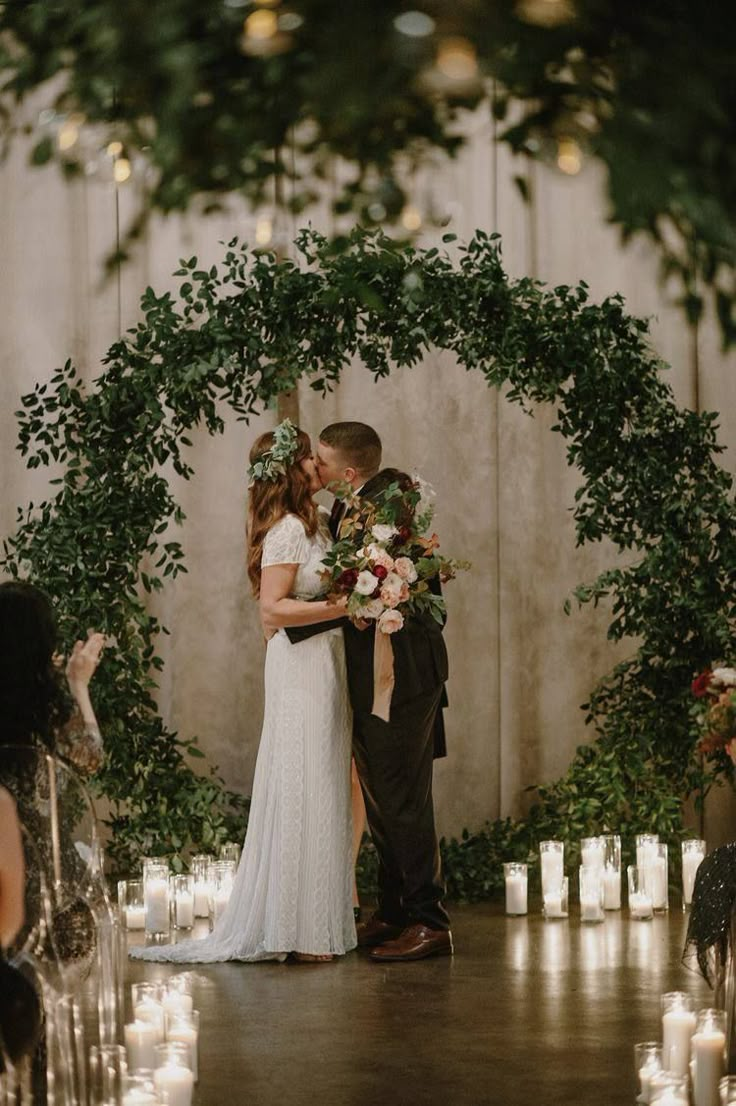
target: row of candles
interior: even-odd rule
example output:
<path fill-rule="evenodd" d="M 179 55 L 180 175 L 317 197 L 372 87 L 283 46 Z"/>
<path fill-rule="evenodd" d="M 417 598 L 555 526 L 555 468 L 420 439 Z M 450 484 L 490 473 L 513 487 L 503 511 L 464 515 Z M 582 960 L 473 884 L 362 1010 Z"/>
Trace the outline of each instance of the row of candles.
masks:
<path fill-rule="evenodd" d="M 696 1013 L 692 997 L 683 992 L 670 992 L 662 996 L 662 1042 L 641 1042 L 634 1046 L 635 1067 L 638 1084 L 638 1102 L 655 1106 L 689 1106 L 691 1092 L 694 1106 L 729 1106 L 736 1103 L 736 1078 L 726 1075 L 726 1038 L 727 1016 L 725 1011 L 708 1008 Z"/>
<path fill-rule="evenodd" d="M 190 975 L 172 976 L 166 983 L 147 982 L 132 984 L 132 1003 L 134 1020 L 124 1027 L 124 1045 L 102 1045 L 91 1050 L 90 1057 L 91 1090 L 94 1100 L 112 1106 L 191 1106 L 195 1084 L 198 1078 L 199 1014 L 193 1007 Z"/>
<path fill-rule="evenodd" d="M 602 922 L 606 911 L 621 909 L 622 879 L 620 835 L 600 835 L 582 839 L 579 872 L 580 917 L 583 922 Z M 652 919 L 654 912 L 668 910 L 668 846 L 655 834 L 641 834 L 636 837 L 636 864 L 627 868 L 628 902 L 630 917 L 639 920 Z M 549 840 L 540 842 L 540 865 L 544 916 L 551 919 L 568 917 L 569 878 L 564 875 L 564 842 Z M 524 915 L 528 913 L 528 864 L 512 862 L 504 864 L 504 872 L 507 915 Z M 683 906 L 691 904 L 696 872 L 705 855 L 705 842 L 699 839 L 682 841 L 682 884 Z"/>
<path fill-rule="evenodd" d="M 172 927 L 179 930 L 191 930 L 197 918 L 209 918 L 213 923 L 217 921 L 229 902 L 241 847 L 233 842 L 220 847 L 219 859 L 202 854 L 191 858 L 189 874 L 170 874 L 168 862 L 153 858 L 144 858 L 142 878 L 118 881 L 118 908 L 128 930 L 144 930 L 148 936 L 159 938 L 168 936 Z"/>

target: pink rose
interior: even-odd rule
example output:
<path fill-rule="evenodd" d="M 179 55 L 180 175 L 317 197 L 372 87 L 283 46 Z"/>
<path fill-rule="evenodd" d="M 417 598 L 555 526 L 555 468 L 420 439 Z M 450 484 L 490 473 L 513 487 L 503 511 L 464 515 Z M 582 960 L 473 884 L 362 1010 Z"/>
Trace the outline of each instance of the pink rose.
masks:
<path fill-rule="evenodd" d="M 377 544 L 373 543 L 366 548 L 365 552 L 373 565 L 380 565 L 390 572 L 394 569 L 394 561 L 387 551 Z"/>
<path fill-rule="evenodd" d="M 378 621 L 378 629 L 385 634 L 390 634 L 401 630 L 404 624 L 404 619 L 401 613 L 395 610 L 386 610 Z"/>
<path fill-rule="evenodd" d="M 394 572 L 407 582 L 412 583 L 417 580 L 417 572 L 412 560 L 408 557 L 403 556 L 396 559 L 394 563 Z"/>
<path fill-rule="evenodd" d="M 380 597 L 385 606 L 389 608 L 394 608 L 401 602 L 400 591 L 394 589 L 389 587 L 383 587 L 380 591 Z"/>

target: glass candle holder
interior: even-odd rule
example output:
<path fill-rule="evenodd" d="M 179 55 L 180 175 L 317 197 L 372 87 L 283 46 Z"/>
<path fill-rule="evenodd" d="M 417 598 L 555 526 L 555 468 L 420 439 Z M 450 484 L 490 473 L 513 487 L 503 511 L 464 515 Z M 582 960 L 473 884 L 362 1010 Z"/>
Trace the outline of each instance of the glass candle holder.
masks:
<path fill-rule="evenodd" d="M 208 869 L 211 858 L 205 854 L 197 854 L 190 859 L 190 872 L 194 881 L 194 907 L 195 917 L 208 917 L 210 912 L 209 905 L 209 892 Z"/>
<path fill-rule="evenodd" d="M 112 1044 L 91 1045 L 89 1052 L 90 1102 L 111 1103 L 120 1101 L 124 1083 L 128 1073 L 126 1048 L 122 1045 Z"/>
<path fill-rule="evenodd" d="M 619 910 L 621 906 L 621 839 L 619 835 L 604 835 L 605 848 L 604 861 L 604 909 L 609 910 Z"/>
<path fill-rule="evenodd" d="M 605 920 L 604 905 L 603 866 L 594 866 L 581 865 L 579 869 L 580 915 L 581 922 L 592 923 L 598 923 Z"/>
<path fill-rule="evenodd" d="M 235 864 L 231 861 L 213 861 L 209 867 L 211 916 L 213 924 L 216 924 L 228 904 L 232 890 L 235 873 Z"/>
<path fill-rule="evenodd" d="M 644 867 L 644 881 L 651 895 L 654 912 L 663 912 L 668 910 L 668 845 L 658 842 L 652 848 L 647 863 Z"/>
<path fill-rule="evenodd" d="M 127 930 L 145 930 L 145 915 L 144 886 L 142 880 L 120 880 L 117 884 L 119 917 Z"/>
<path fill-rule="evenodd" d="M 636 835 L 635 841 L 636 847 L 636 865 L 641 868 L 647 866 L 653 856 L 653 849 L 659 842 L 659 835 L 650 833 L 642 833 Z"/>
<path fill-rule="evenodd" d="M 237 866 L 239 862 L 241 853 L 241 845 L 235 842 L 226 842 L 220 846 L 218 859 L 222 861 L 231 861 Z"/>
<path fill-rule="evenodd" d="M 633 865 L 628 867 L 627 871 L 629 915 L 632 919 L 642 921 L 653 919 L 653 907 L 652 898 L 646 880 L 647 869 L 642 869 Z"/>
<path fill-rule="evenodd" d="M 704 840 L 698 839 L 692 839 L 681 842 L 682 856 L 682 885 L 683 907 L 691 906 L 696 872 L 706 853 L 706 844 Z"/>
<path fill-rule="evenodd" d="M 732 1075 L 728 1075 L 723 1077 L 720 1081 L 719 1086 L 720 1102 L 721 1106 L 734 1106 L 736 1103 L 736 1076 Z"/>
<path fill-rule="evenodd" d="M 724 1010 L 708 1008 L 698 1012 L 695 1032 L 691 1041 L 692 1056 L 694 1061 L 693 1084 L 693 1096 L 694 1106 L 720 1106 L 719 1083 L 726 1073 L 726 1034 L 727 1016 Z"/>
<path fill-rule="evenodd" d="M 159 1097 L 170 1106 L 191 1106 L 194 1084 L 194 1075 L 190 1065 L 190 1050 L 188 1044 L 179 1042 L 169 1042 L 155 1047 L 154 1084 Z"/>
<path fill-rule="evenodd" d="M 604 836 L 597 836 L 585 837 L 581 839 L 581 867 L 588 868 L 603 868 L 605 861 L 606 846 Z"/>
<path fill-rule="evenodd" d="M 569 913 L 568 905 L 569 893 L 569 877 L 563 876 L 558 886 L 549 885 L 543 896 L 543 913 L 545 918 L 550 919 L 567 918 Z"/>
<path fill-rule="evenodd" d="M 145 924 L 145 932 L 151 936 L 163 936 L 169 934 L 170 920 L 169 876 L 168 864 L 148 864 L 144 879 L 144 896 L 146 917 Z"/>
<path fill-rule="evenodd" d="M 506 914 L 519 916 L 528 914 L 528 867 L 526 863 L 510 862 L 503 864 L 505 885 L 505 904 Z"/>
<path fill-rule="evenodd" d="M 689 1073 L 689 1064 L 691 1056 L 691 1039 L 695 1030 L 696 1022 L 692 998 L 684 992 L 669 992 L 662 996 L 663 1053 L 662 1058 L 663 1068 L 675 1075 L 685 1078 Z"/>
<path fill-rule="evenodd" d="M 144 1021 L 156 1026 L 158 1033 L 156 1044 L 164 1040 L 164 1011 L 162 1003 L 165 992 L 164 984 L 144 982 L 131 985 L 133 1016 L 136 1021 Z"/>
<path fill-rule="evenodd" d="M 191 991 L 191 982 L 187 980 L 182 980 L 181 984 L 177 984 L 172 980 L 168 980 L 162 1002 L 163 1011 L 165 1015 L 190 1014 L 193 1008 L 193 999 Z"/>
<path fill-rule="evenodd" d="M 161 1043 L 161 1032 L 155 1023 L 142 1020 L 137 1020 L 124 1026 L 124 1038 L 128 1061 L 128 1069 L 131 1073 L 144 1069 L 152 1069 L 155 1061 L 154 1049 Z"/>
<path fill-rule="evenodd" d="M 648 1104 L 650 1096 L 650 1087 L 652 1077 L 662 1071 L 662 1042 L 641 1042 L 634 1045 L 634 1062 L 638 1093 L 637 1102 Z"/>
<path fill-rule="evenodd" d="M 651 1106 L 689 1106 L 689 1094 L 687 1078 L 664 1071 L 653 1076 L 650 1085 L 650 1100 Z"/>
<path fill-rule="evenodd" d="M 170 893 L 174 926 L 181 930 L 189 930 L 193 927 L 195 914 L 194 905 L 194 877 L 190 875 L 175 875 L 170 878 Z"/>
<path fill-rule="evenodd" d="M 160 1106 L 160 1101 L 157 1094 L 153 1080 L 153 1069 L 145 1069 L 127 1075 L 124 1081 L 122 1099 L 122 1106 Z"/>
<path fill-rule="evenodd" d="M 564 875 L 564 841 L 546 840 L 539 843 L 540 860 L 541 886 L 543 900 L 546 892 L 550 891 L 554 892 L 559 889 Z"/>
<path fill-rule="evenodd" d="M 166 1041 L 170 1043 L 179 1043 L 188 1045 L 190 1055 L 189 1059 L 195 1082 L 198 1080 L 199 1032 L 200 1017 L 199 1011 L 191 1009 L 188 1014 L 182 1013 L 167 1013 L 165 1018 L 166 1034 Z"/>

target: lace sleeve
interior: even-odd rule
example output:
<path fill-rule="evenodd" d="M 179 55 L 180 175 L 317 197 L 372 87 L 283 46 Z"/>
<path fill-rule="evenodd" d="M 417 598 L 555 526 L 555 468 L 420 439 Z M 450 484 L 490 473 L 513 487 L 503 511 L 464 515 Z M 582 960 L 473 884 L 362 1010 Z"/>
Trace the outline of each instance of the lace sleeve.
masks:
<path fill-rule="evenodd" d="M 304 564 L 309 560 L 310 552 L 308 541 L 303 524 L 295 515 L 286 515 L 269 530 L 264 540 L 261 564 L 263 568 L 274 565 L 287 564 Z"/>
<path fill-rule="evenodd" d="M 79 711 L 75 710 L 70 719 L 56 735 L 56 747 L 58 752 L 70 762 L 82 775 L 91 775 L 99 769 L 104 757 L 104 749 L 99 729 L 95 726 L 85 723 Z"/>

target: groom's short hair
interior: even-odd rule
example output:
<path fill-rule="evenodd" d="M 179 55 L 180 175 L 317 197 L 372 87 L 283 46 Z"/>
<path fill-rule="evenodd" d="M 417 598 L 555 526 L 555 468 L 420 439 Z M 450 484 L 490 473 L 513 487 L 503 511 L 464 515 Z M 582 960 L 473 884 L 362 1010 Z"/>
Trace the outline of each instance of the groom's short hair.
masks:
<path fill-rule="evenodd" d="M 323 429 L 319 436 L 321 442 L 338 451 L 349 465 L 361 474 L 372 475 L 381 468 L 382 444 L 379 436 L 373 428 L 362 422 L 346 421 L 332 424 Z"/>

